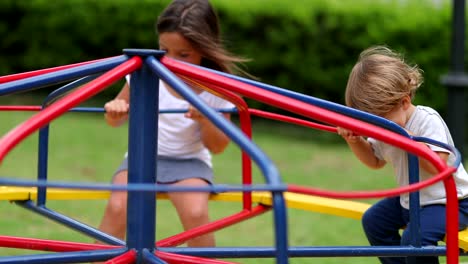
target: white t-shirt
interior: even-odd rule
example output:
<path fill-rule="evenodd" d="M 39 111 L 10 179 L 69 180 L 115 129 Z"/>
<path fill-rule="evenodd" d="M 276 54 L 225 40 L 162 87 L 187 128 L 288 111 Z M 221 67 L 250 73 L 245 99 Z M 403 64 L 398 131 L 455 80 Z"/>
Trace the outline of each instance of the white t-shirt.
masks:
<path fill-rule="evenodd" d="M 447 126 L 441 117 L 434 109 L 424 106 L 417 106 L 414 112 L 406 124 L 404 128 L 411 132 L 416 136 L 428 138 L 454 146 L 453 140 Z M 395 172 L 397 183 L 401 186 L 407 186 L 409 181 L 407 152 L 398 148 L 372 138 L 367 139 L 372 145 L 376 157 L 389 163 L 393 166 Z M 420 190 L 420 205 L 437 204 L 446 204 L 446 195 L 443 181 L 434 184 Z M 468 196 L 468 174 L 461 163 L 454 175 L 458 198 L 463 198 Z M 447 150 L 433 145 L 428 145 L 433 151 L 450 153 L 447 164 L 453 166 L 455 159 L 455 155 Z M 409 194 L 405 193 L 400 196 L 400 202 L 403 207 L 409 209 Z M 420 167 L 419 171 L 420 175 L 420 182 L 435 176 L 428 173 Z"/>
<path fill-rule="evenodd" d="M 159 114 L 158 131 L 158 155 L 184 159 L 192 158 L 196 158 L 201 160 L 212 168 L 211 154 L 201 141 L 201 133 L 199 123 L 191 119 L 184 116 L 184 113 L 166 113 Z M 165 83 L 160 80 L 159 85 L 159 110 L 176 109 L 188 109 L 190 104 L 184 99 L 178 98 L 171 94 L 167 88 Z M 197 95 L 209 106 L 215 109 L 219 109 L 234 108 L 233 104 L 208 92 L 204 91 Z"/>

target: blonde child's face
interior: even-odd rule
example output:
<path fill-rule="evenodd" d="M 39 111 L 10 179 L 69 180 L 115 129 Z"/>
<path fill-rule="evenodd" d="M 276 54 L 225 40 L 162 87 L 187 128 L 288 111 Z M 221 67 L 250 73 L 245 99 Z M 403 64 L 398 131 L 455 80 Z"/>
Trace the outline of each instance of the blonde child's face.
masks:
<path fill-rule="evenodd" d="M 394 109 L 383 116 L 384 118 L 394 122 L 395 123 L 402 127 L 404 127 L 406 123 L 406 113 L 402 107 L 400 106 L 398 106 L 394 108 Z"/>
<path fill-rule="evenodd" d="M 384 115 L 382 117 L 394 122 L 404 128 L 411 114 L 414 109 L 414 107 L 411 102 L 411 98 L 409 96 L 405 96 L 398 105 L 391 110 L 391 111 Z"/>
<path fill-rule="evenodd" d="M 166 56 L 189 63 L 199 65 L 201 64 L 202 57 L 199 51 L 195 50 L 187 39 L 177 32 L 166 32 L 159 35 L 159 49 L 165 51 L 166 51 Z"/>

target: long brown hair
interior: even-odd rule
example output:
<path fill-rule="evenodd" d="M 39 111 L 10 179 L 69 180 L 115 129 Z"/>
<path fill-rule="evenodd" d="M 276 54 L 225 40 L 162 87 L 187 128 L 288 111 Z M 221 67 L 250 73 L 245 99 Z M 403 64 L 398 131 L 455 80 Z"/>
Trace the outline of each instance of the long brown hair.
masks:
<path fill-rule="evenodd" d="M 221 35 L 218 17 L 208 0 L 174 0 L 161 14 L 158 19 L 156 25 L 157 34 L 172 32 L 178 32 L 192 44 L 194 48 L 202 54 L 202 59 L 201 66 L 229 73 L 240 73 L 244 74 L 246 73 L 235 64 L 247 61 L 246 59 L 233 55 L 225 49 Z"/>

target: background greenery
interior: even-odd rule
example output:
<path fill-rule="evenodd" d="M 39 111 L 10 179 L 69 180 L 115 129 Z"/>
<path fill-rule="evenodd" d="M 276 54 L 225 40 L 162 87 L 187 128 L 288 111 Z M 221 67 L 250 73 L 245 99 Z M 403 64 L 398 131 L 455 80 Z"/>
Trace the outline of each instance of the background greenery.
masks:
<path fill-rule="evenodd" d="M 447 102 L 446 89 L 439 83 L 439 78 L 448 72 L 450 52 L 451 26 L 450 0 L 439 1 L 417 0 L 408 1 L 390 0 L 356 0 L 352 1 L 332 0 L 305 0 L 301 1 L 261 0 L 254 1 L 244 0 L 211 0 L 219 14 L 226 43 L 233 52 L 251 59 L 246 65 L 247 70 L 264 82 L 321 98 L 341 103 L 348 73 L 362 50 L 372 45 L 383 44 L 403 53 L 410 63 L 417 63 L 424 70 L 426 81 L 416 100 L 434 107 L 443 113 Z M 0 32 L 1 38 L 0 75 L 8 74 L 112 56 L 121 54 L 123 48 L 157 48 L 157 38 L 154 28 L 154 22 L 159 13 L 168 4 L 169 0 L 75 0 L 57 1 L 53 4 L 44 0 L 2 0 L 0 4 Z M 114 95 L 116 88 L 107 91 Z"/>
<path fill-rule="evenodd" d="M 401 53 L 410 64 L 418 64 L 424 71 L 425 81 L 418 94 L 414 103 L 428 105 L 439 111 L 442 116 L 447 116 L 447 89 L 439 80 L 449 72 L 452 28 L 451 0 L 355 0 L 351 1 L 335 0 L 309 0 L 295 1 L 273 0 L 211 0 L 219 14 L 226 44 L 231 51 L 252 60 L 244 64 L 246 70 L 263 82 L 338 103 L 344 103 L 343 96 L 348 74 L 361 51 L 372 45 L 386 45 Z M 122 54 L 123 48 L 157 48 L 157 36 L 154 29 L 154 23 L 159 13 L 171 1 L 167 0 L 68 0 L 51 2 L 44 0 L 2 0 L 0 4 L 0 52 L 0 75 L 4 75 L 108 57 Z M 102 92 L 99 98 L 103 101 L 115 95 L 121 87 L 120 83 Z M 247 100 L 252 107 L 279 112 L 283 112 L 251 100 Z M 468 134 L 468 114 L 459 113 L 456 119 L 466 124 L 466 134 Z"/>

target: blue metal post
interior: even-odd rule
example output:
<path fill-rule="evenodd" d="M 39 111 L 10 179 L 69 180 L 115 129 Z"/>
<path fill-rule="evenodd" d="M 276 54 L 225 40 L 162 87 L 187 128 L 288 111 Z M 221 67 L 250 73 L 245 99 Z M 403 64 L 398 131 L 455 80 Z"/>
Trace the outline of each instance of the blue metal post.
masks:
<path fill-rule="evenodd" d="M 288 228 L 287 220 L 287 216 L 286 203 L 282 192 L 272 192 L 272 196 L 274 208 L 273 215 L 274 213 L 274 225 L 276 237 L 275 236 L 276 256 L 276 264 L 285 264 L 289 263 L 288 258 L 289 260 L 288 249 L 288 239 L 287 226 Z"/>
<path fill-rule="evenodd" d="M 48 154 L 49 132 L 49 125 L 48 125 L 40 129 L 39 134 L 38 158 L 38 180 L 47 180 L 48 164 Z M 45 206 L 46 200 L 46 193 L 47 187 L 38 187 L 37 198 L 37 206 Z"/>
<path fill-rule="evenodd" d="M 39 134 L 38 159 L 38 180 L 47 180 L 48 172 L 48 156 L 49 138 L 50 124 L 40 129 Z M 55 90 L 47 96 L 42 105 L 42 108 L 46 108 L 49 104 L 61 96 L 73 89 L 83 84 L 96 78 L 98 74 L 87 76 L 75 81 L 70 83 Z M 47 187 L 38 187 L 37 198 L 37 206 L 45 206 L 46 200 L 46 195 Z"/>
<path fill-rule="evenodd" d="M 418 248 L 422 247 L 421 239 L 420 224 L 420 204 L 419 191 L 409 193 L 409 207 L 410 221 L 409 225 L 411 238 L 410 242 L 412 247 Z M 408 163 L 409 179 L 409 183 L 412 184 L 419 182 L 419 161 L 418 157 L 412 154 L 408 154 Z M 409 261 L 415 257 L 409 255 L 406 260 Z"/>
<path fill-rule="evenodd" d="M 39 130 L 39 143 L 38 152 L 37 175 L 37 180 L 47 180 L 47 174 L 49 155 L 49 136 L 50 124 Z M 59 88 L 48 95 L 42 104 L 42 108 L 45 108 L 55 100 L 66 93 L 85 83 L 95 79 L 99 74 L 93 74 L 72 82 Z M 47 187 L 37 187 L 37 206 L 45 206 L 47 193 Z"/>
<path fill-rule="evenodd" d="M 131 77 L 129 125 L 128 158 L 128 184 L 139 184 L 143 183 L 150 184 L 155 184 L 156 180 L 156 166 L 157 145 L 158 101 L 159 79 L 151 73 L 148 67 L 144 64 L 142 68 L 132 73 Z M 128 198 L 127 225 L 127 244 L 128 248 L 134 248 L 139 252 L 138 255 L 137 263 L 143 263 L 142 250 L 149 249 L 152 253 L 155 243 L 155 232 L 156 212 L 155 193 L 151 192 L 133 191 L 128 191 Z M 164 54 L 158 51 L 148 50 L 123 50 L 129 56 L 139 56 L 143 57 L 160 55 Z"/>

